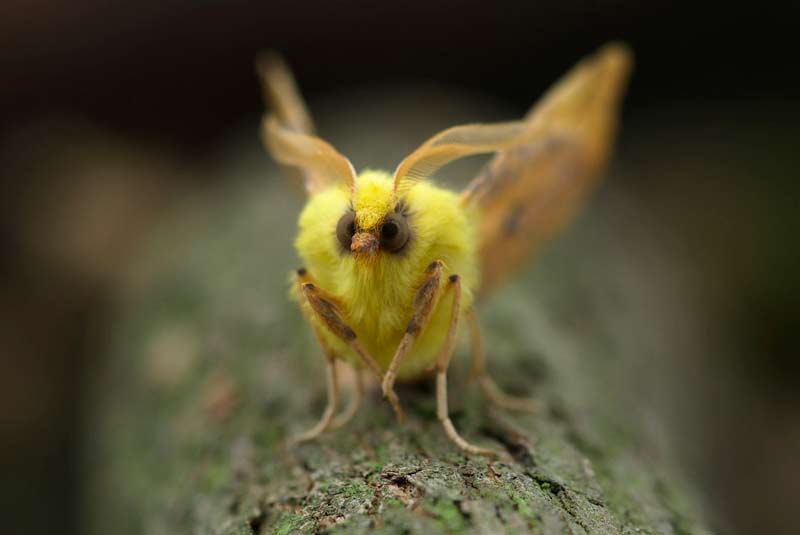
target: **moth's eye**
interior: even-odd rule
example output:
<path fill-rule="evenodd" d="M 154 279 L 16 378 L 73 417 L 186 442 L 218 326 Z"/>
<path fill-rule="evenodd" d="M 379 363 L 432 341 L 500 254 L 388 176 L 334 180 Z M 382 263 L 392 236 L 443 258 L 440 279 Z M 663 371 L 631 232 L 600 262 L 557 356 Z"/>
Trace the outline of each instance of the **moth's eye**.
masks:
<path fill-rule="evenodd" d="M 404 248 L 408 241 L 410 236 L 410 231 L 405 217 L 399 214 L 393 213 L 387 216 L 382 225 L 381 230 L 380 243 L 383 250 L 394 253 L 399 252 Z"/>
<path fill-rule="evenodd" d="M 355 233 L 355 215 L 353 211 L 349 211 L 340 218 L 337 224 L 336 233 L 338 241 L 346 251 L 350 251 L 351 241 Z"/>

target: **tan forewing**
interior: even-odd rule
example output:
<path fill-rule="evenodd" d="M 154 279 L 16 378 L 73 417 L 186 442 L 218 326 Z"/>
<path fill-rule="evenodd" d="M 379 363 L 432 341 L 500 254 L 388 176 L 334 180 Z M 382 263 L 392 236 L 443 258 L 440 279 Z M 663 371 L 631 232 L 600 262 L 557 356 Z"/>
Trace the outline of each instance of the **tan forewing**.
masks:
<path fill-rule="evenodd" d="M 462 193 L 462 203 L 478 209 L 480 215 L 479 250 L 482 274 L 481 294 L 486 294 L 526 260 L 538 246 L 571 220 L 587 195 L 592 190 L 607 159 L 615 136 L 619 103 L 626 84 L 631 62 L 630 52 L 623 45 L 610 44 L 577 65 L 540 100 L 525 118 L 527 134 L 524 141 L 498 153 Z"/>
<path fill-rule="evenodd" d="M 283 58 L 274 51 L 264 51 L 257 56 L 256 63 L 256 71 L 261 81 L 264 99 L 271 113 L 275 115 L 281 123 L 290 129 L 299 133 L 314 134 L 314 127 L 313 122 L 297 86 L 296 82 L 289 68 Z"/>
<path fill-rule="evenodd" d="M 288 174 L 301 180 L 307 192 L 312 195 L 339 181 L 344 181 L 348 186 L 352 187 L 355 176 L 349 161 L 326 142 L 314 136 L 314 126 L 291 72 L 282 58 L 274 52 L 268 51 L 260 54 L 256 61 L 256 70 L 261 80 L 264 98 L 269 110 L 262 120 L 262 140 L 272 156 L 287 167 Z"/>

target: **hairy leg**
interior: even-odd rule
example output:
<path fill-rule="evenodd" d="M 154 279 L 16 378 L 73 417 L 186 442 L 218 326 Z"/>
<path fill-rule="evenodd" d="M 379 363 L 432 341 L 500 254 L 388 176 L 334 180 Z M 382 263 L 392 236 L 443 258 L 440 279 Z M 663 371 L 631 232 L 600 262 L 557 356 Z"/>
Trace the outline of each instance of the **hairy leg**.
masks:
<path fill-rule="evenodd" d="M 336 298 L 328 292 L 318 287 L 313 281 L 312 276 L 302 267 L 297 271 L 298 283 L 300 287 L 300 294 L 309 306 L 313 315 L 321 322 L 336 336 L 350 346 L 380 381 L 382 375 L 380 368 L 375 360 L 362 345 L 353 329 L 342 320 L 341 307 Z"/>
<path fill-rule="evenodd" d="M 331 422 L 329 429 L 337 429 L 345 425 L 351 421 L 358 411 L 362 404 L 364 395 L 363 370 L 353 367 L 355 375 L 355 381 L 351 399 L 348 407 Z"/>
<path fill-rule="evenodd" d="M 422 283 L 416 293 L 413 304 L 413 312 L 405 333 L 398 346 L 387 371 L 383 377 L 382 384 L 383 397 L 390 401 L 400 423 L 404 422 L 405 416 L 394 389 L 394 385 L 398 369 L 411 347 L 414 341 L 419 335 L 425 326 L 441 295 L 440 282 L 445 263 L 437 259 L 427 267 Z"/>
<path fill-rule="evenodd" d="M 461 449 L 469 453 L 492 457 L 498 454 L 492 450 L 479 447 L 468 442 L 458 433 L 449 417 L 447 383 L 447 373 L 455 344 L 455 337 L 457 330 L 460 313 L 461 293 L 461 287 L 458 275 L 452 275 L 449 280 L 447 291 L 453 291 L 454 295 L 452 304 L 451 319 L 446 339 L 436 359 L 436 387 L 437 415 L 448 437 L 452 441 Z"/>
<path fill-rule="evenodd" d="M 333 421 L 333 417 L 337 409 L 338 403 L 339 386 L 335 360 L 335 356 L 331 350 L 324 344 L 316 329 L 314 329 L 316 336 L 322 347 L 325 354 L 327 378 L 327 383 L 328 399 L 326 407 L 318 423 L 310 429 L 293 438 L 290 442 L 297 443 L 312 440 L 316 438 L 330 427 Z"/>
<path fill-rule="evenodd" d="M 309 319 L 308 315 L 314 315 L 333 333 L 350 345 L 380 379 L 380 369 L 374 360 L 359 343 L 353 330 L 342 321 L 339 306 L 331 295 L 315 286 L 311 280 L 311 276 L 302 268 L 297 271 L 297 282 L 299 286 L 301 299 L 310 307 L 300 306 L 312 326 L 312 330 L 325 356 L 326 364 L 328 401 L 322 416 L 316 425 L 307 431 L 292 439 L 294 443 L 312 440 L 328 429 L 335 428 L 347 423 L 357 411 L 363 396 L 363 385 L 361 381 L 360 371 L 358 371 L 353 403 L 340 417 L 334 419 L 339 399 L 339 386 L 336 365 L 336 354 L 326 342 L 317 324 Z"/>

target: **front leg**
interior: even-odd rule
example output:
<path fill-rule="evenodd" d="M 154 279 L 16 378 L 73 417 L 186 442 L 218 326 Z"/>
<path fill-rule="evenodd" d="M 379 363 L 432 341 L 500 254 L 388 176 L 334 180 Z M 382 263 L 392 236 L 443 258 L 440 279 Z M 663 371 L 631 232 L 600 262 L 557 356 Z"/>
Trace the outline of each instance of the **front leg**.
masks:
<path fill-rule="evenodd" d="M 450 324 L 446 338 L 437 356 L 435 365 L 436 373 L 436 387 L 437 415 L 448 437 L 452 441 L 460 448 L 468 453 L 481 455 L 489 457 L 496 457 L 498 452 L 476 446 L 465 440 L 456 430 L 449 416 L 447 385 L 447 373 L 455 344 L 455 337 L 461 312 L 461 298 L 462 292 L 459 275 L 450 275 L 447 290 L 453 293 Z"/>
<path fill-rule="evenodd" d="M 320 321 L 336 336 L 346 343 L 361 359 L 374 374 L 379 381 L 382 375 L 379 365 L 357 338 L 356 332 L 341 319 L 341 309 L 335 297 L 328 292 L 315 285 L 307 271 L 302 267 L 297 272 L 302 297 L 304 297 L 315 317 Z"/>
<path fill-rule="evenodd" d="M 301 308 L 308 319 L 315 317 L 333 333 L 348 344 L 362 359 L 380 379 L 380 370 L 376 362 L 358 341 L 354 331 L 342 320 L 339 306 L 333 296 L 315 286 L 305 268 L 297 270 L 297 283 L 300 290 Z M 324 353 L 326 365 L 327 378 L 328 400 L 324 413 L 316 425 L 293 439 L 293 444 L 314 439 L 327 430 L 341 426 L 352 418 L 359 405 L 363 392 L 363 386 L 358 369 L 356 390 L 353 406 L 338 418 L 334 418 L 338 404 L 339 386 L 335 360 L 337 356 L 333 349 L 326 342 L 317 323 L 309 321 L 313 332 Z M 303 301 L 310 306 L 303 306 Z"/>
<path fill-rule="evenodd" d="M 382 382 L 382 389 L 384 397 L 390 401 L 400 423 L 404 422 L 405 416 L 394 389 L 394 385 L 398 369 L 411 347 L 414 341 L 419 335 L 427 323 L 441 295 L 440 286 L 441 277 L 444 269 L 444 261 L 436 260 L 427 267 L 423 281 L 414 298 L 412 315 L 405 333 L 398 346 Z"/>

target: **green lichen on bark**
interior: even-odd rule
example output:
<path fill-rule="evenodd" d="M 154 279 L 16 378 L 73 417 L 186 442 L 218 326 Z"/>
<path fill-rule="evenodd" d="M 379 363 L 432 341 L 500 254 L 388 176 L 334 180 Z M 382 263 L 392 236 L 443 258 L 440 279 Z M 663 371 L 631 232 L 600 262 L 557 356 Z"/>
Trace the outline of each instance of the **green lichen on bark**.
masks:
<path fill-rule="evenodd" d="M 632 370 L 643 353 L 665 351 L 672 336 L 668 315 L 631 252 L 636 236 L 619 236 L 620 229 L 608 215 L 615 201 L 603 197 L 579 226 L 546 254 L 533 270 L 481 309 L 490 369 L 504 388 L 541 399 L 546 409 L 537 415 L 508 413 L 489 407 L 465 375 L 466 346 L 459 346 L 450 383 L 453 421 L 469 440 L 505 451 L 508 458 L 495 461 L 462 455 L 446 438 L 437 421 L 432 386 L 424 382 L 399 389 L 411 421 L 401 428 L 373 384 L 363 409 L 349 427 L 324 435 L 318 442 L 287 448 L 287 437 L 314 423 L 325 403 L 322 359 L 296 308 L 287 298 L 288 272 L 296 266 L 289 242 L 299 201 L 279 179 L 242 182 L 224 194 L 192 202 L 171 221 L 131 280 L 103 372 L 95 378 L 86 469 L 92 476 L 87 496 L 87 530 L 94 533 L 203 534 L 375 533 L 702 534 L 701 505 L 676 472 L 667 447 L 653 438 L 651 414 L 637 403 Z"/>

